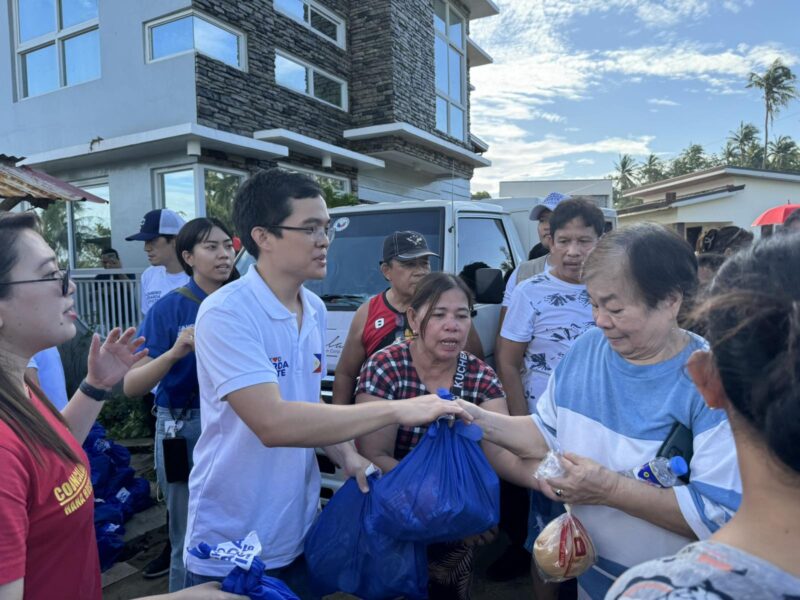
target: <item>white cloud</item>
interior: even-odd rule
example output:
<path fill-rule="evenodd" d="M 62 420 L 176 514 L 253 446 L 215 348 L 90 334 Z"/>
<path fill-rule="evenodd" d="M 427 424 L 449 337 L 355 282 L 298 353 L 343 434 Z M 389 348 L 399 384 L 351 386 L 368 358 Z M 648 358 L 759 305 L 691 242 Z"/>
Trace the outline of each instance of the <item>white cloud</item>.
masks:
<path fill-rule="evenodd" d="M 582 159 L 575 160 L 576 164 L 587 165 L 591 165 L 595 164 L 595 159 L 583 158 Z"/>
<path fill-rule="evenodd" d="M 679 106 L 679 103 L 668 99 L 651 98 L 647 100 L 647 104 L 662 106 Z"/>

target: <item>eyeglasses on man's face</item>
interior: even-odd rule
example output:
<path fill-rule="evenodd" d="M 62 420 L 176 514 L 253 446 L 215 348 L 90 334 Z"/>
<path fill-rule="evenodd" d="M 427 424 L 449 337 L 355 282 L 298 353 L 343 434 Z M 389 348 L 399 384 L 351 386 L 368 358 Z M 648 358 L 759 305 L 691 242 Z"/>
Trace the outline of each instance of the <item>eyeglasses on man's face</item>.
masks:
<path fill-rule="evenodd" d="M 288 226 L 275 225 L 270 227 L 278 229 L 303 232 L 316 241 L 322 241 L 326 240 L 332 242 L 335 234 L 334 230 L 327 226 L 310 226 L 306 227 Z"/>
<path fill-rule="evenodd" d="M 0 283 L 0 285 L 12 285 L 42 282 L 61 281 L 61 294 L 66 297 L 69 293 L 71 279 L 69 266 L 64 270 L 59 270 L 55 277 L 48 277 L 39 279 L 23 280 Z"/>

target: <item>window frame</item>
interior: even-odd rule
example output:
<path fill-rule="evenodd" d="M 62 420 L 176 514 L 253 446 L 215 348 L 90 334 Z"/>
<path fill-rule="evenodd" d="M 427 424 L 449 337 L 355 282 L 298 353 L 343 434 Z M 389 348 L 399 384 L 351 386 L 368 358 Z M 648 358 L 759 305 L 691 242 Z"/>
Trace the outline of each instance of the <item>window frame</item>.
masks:
<path fill-rule="evenodd" d="M 432 25 L 435 37 L 444 41 L 447 48 L 447 54 L 445 58 L 447 64 L 448 86 L 449 84 L 449 54 L 451 49 L 457 52 L 461 57 L 459 78 L 462 102 L 455 101 L 449 94 L 449 88 L 447 93 L 440 91 L 436 85 L 436 77 L 435 42 L 434 46 L 434 87 L 435 97 L 444 100 L 447 106 L 447 130 L 442 130 L 434 123 L 435 130 L 463 142 L 467 141 L 469 135 L 468 126 L 468 112 L 467 59 L 466 52 L 468 19 L 447 0 L 441 0 L 446 7 L 445 20 L 445 33 L 438 30 L 435 24 L 436 15 L 434 10 Z M 463 135 L 460 139 L 452 133 L 450 109 L 451 104 L 462 111 L 462 127 Z M 453 42 L 450 36 L 450 12 L 455 13 L 462 21 L 460 46 Z M 434 116 L 436 113 L 436 106 L 434 102 Z"/>
<path fill-rule="evenodd" d="M 165 201 L 162 176 L 171 173 L 187 171 L 192 171 L 193 176 L 194 206 L 195 214 L 194 218 L 206 217 L 205 186 L 205 170 L 211 170 L 240 177 L 242 185 L 250 176 L 250 172 L 206 163 L 185 163 L 152 169 L 152 179 L 154 208 L 167 208 Z"/>
<path fill-rule="evenodd" d="M 312 0 L 297 0 L 308 7 L 309 21 L 297 19 L 295 16 L 280 9 L 274 0 L 273 1 L 273 8 L 275 12 L 307 28 L 320 37 L 342 49 L 346 49 L 346 37 L 347 25 L 345 19 L 341 17 L 329 9 Z M 315 10 L 323 16 L 336 24 L 337 30 L 337 40 L 331 38 L 312 26 L 310 19 L 311 10 Z"/>
<path fill-rule="evenodd" d="M 274 75 L 275 84 L 282 88 L 290 91 L 345 112 L 349 112 L 349 103 L 348 82 L 343 79 L 328 72 L 283 50 L 276 48 L 275 52 L 276 60 L 278 56 L 284 59 L 293 62 L 306 69 L 306 75 L 311 92 L 304 92 L 283 84 L 278 81 L 276 68 Z M 320 98 L 314 95 L 314 75 L 316 72 L 340 84 L 342 92 L 342 106 L 337 105 Z M 273 61 L 273 66 L 275 65 L 275 61 Z"/>
<path fill-rule="evenodd" d="M 509 253 L 511 267 L 510 271 L 512 271 L 518 266 L 515 259 L 512 245 L 509 238 L 509 232 L 501 215 L 487 215 L 462 213 L 455 216 L 456 232 L 455 263 L 456 273 L 460 273 L 465 265 L 461 265 L 461 259 L 460 240 L 464 239 L 460 235 L 461 222 L 466 220 L 477 221 L 495 221 L 499 226 L 499 230 L 505 242 L 505 247 Z M 499 268 L 490 265 L 489 268 Z"/>
<path fill-rule="evenodd" d="M 40 35 L 24 42 L 21 39 L 19 0 L 11 0 L 12 36 L 14 47 L 14 60 L 16 71 L 17 100 L 22 100 L 39 97 L 56 92 L 68 87 L 72 87 L 100 79 L 102 75 L 102 66 L 101 55 L 97 58 L 100 66 L 100 73 L 98 77 L 73 84 L 66 84 L 66 60 L 64 48 L 64 41 L 95 30 L 99 30 L 99 4 L 97 17 L 63 28 L 61 26 L 62 18 L 62 0 L 55 0 L 56 26 L 54 31 Z M 35 95 L 25 94 L 27 83 L 23 56 L 51 45 L 55 45 L 58 76 L 58 85 L 54 89 Z M 98 51 L 100 55 L 100 48 L 98 43 Z"/>
<path fill-rule="evenodd" d="M 322 171 L 320 171 L 305 167 L 300 167 L 287 163 L 278 162 L 277 167 L 287 170 L 314 177 L 320 177 L 343 182 L 345 186 L 341 193 L 348 194 L 352 194 L 352 187 L 350 178 L 339 175 L 335 175 Z"/>
<path fill-rule="evenodd" d="M 144 23 L 145 60 L 147 64 L 156 63 L 189 54 L 199 54 L 228 66 L 244 72 L 248 72 L 247 34 L 240 30 L 196 9 L 185 9 L 148 21 Z M 186 17 L 193 17 L 198 18 L 235 36 L 238 42 L 239 65 L 233 65 L 206 53 L 196 48 L 194 39 L 192 39 L 192 48 L 157 58 L 153 57 L 152 32 L 154 28 L 179 20 Z"/>

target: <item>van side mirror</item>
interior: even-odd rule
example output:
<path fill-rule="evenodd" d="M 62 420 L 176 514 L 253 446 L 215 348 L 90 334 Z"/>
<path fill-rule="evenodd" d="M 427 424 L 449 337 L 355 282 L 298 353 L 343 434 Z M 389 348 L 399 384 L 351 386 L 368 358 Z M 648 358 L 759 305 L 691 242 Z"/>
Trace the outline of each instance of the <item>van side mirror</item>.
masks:
<path fill-rule="evenodd" d="M 475 302 L 485 304 L 499 304 L 503 301 L 504 287 L 503 275 L 501 269 L 489 268 L 480 268 L 475 271 Z"/>

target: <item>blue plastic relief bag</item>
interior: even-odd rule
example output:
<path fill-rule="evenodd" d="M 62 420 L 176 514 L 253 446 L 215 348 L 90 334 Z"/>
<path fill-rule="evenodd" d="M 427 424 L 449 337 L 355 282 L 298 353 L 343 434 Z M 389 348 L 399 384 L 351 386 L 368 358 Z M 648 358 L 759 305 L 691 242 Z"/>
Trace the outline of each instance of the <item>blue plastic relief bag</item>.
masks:
<path fill-rule="evenodd" d="M 229 562 L 235 565 L 233 569 L 222 582 L 222 591 L 248 596 L 252 600 L 300 600 L 285 583 L 278 579 L 265 575 L 265 565 L 260 558 L 261 550 L 261 544 L 255 531 L 251 531 L 244 539 L 217 544 L 212 546 L 202 543 L 188 551 L 201 559 L 215 559 Z"/>
<path fill-rule="evenodd" d="M 452 427 L 440 421 L 430 426 L 416 447 L 390 472 L 381 479 L 373 492 L 372 524 L 376 530 L 397 539 L 427 543 L 454 541 L 484 532 L 499 523 L 499 480 L 478 443 L 484 434 L 477 425 L 458 422 Z"/>
<path fill-rule="evenodd" d="M 408 600 L 427 599 L 427 565 L 426 548 L 424 544 L 400 541 L 375 531 L 369 524 L 374 491 L 380 481 L 376 475 L 368 478 L 371 490 L 368 494 L 361 493 L 355 479 L 349 479 L 336 493 L 323 510 L 309 532 L 305 544 L 305 556 L 313 589 L 318 594 L 325 595 L 340 591 L 354 595 L 365 600 L 389 600 L 402 596 Z"/>

